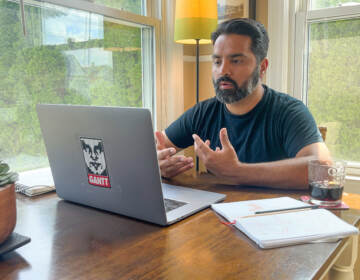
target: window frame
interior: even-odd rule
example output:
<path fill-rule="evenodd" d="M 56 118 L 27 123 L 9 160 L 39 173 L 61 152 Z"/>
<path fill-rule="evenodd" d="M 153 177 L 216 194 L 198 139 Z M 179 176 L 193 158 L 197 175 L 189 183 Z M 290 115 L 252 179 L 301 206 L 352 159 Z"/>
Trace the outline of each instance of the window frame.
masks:
<path fill-rule="evenodd" d="M 325 22 L 348 19 L 360 19 L 360 5 L 348 6 L 342 6 L 313 10 L 309 10 L 310 6 L 310 0 L 297 0 L 292 6 L 294 14 L 293 21 L 293 36 L 288 36 L 293 39 L 289 43 L 291 52 L 294 56 L 289 60 L 289 64 L 293 66 L 289 78 L 290 90 L 295 98 L 303 101 L 307 106 L 308 65 L 309 47 L 309 28 L 310 24 L 320 22 Z M 354 176 L 360 176 L 360 162 L 347 161 L 348 169 L 347 175 Z"/>
<path fill-rule="evenodd" d="M 164 11 L 165 0 L 144 0 L 145 4 L 145 15 L 140 15 L 114 8 L 81 0 L 39 0 L 39 2 L 47 3 L 59 6 L 86 12 L 93 13 L 120 21 L 124 21 L 138 25 L 147 26 L 152 29 L 147 32 L 142 32 L 142 36 L 141 40 L 151 40 L 150 44 L 145 44 L 142 53 L 142 69 L 146 68 L 151 70 L 146 72 L 142 79 L 143 83 L 142 89 L 143 103 L 143 107 L 151 109 L 153 117 L 153 125 L 155 130 L 159 126 L 159 122 L 163 119 L 166 105 L 163 101 L 163 97 L 164 87 L 161 82 L 165 73 L 162 69 L 165 63 L 162 54 L 164 50 L 164 41 L 160 38 L 164 37 L 162 19 Z M 143 59 L 147 54 L 152 54 L 151 59 Z M 31 4 L 31 1 L 24 0 L 24 4 Z M 8 1 L 18 2 L 21 6 L 21 2 L 17 0 L 8 0 Z M 35 172 L 37 169 L 33 169 Z"/>
<path fill-rule="evenodd" d="M 161 21 L 157 18 L 155 12 L 157 6 L 161 6 L 161 1 L 155 0 L 145 0 L 146 15 L 140 15 L 117 9 L 81 0 L 46 0 L 41 2 L 43 2 L 74 9 L 97 14 L 108 17 L 137 24 L 149 26 L 153 29 L 152 39 L 152 46 L 148 49 L 142 51 L 144 52 L 153 54 L 154 64 L 151 70 L 152 73 L 149 73 L 143 77 L 143 84 L 142 88 L 143 96 L 143 103 L 144 107 L 151 108 L 153 115 L 153 124 L 156 128 L 157 119 L 161 119 L 161 110 L 157 109 L 160 104 L 157 100 L 161 100 L 162 92 L 159 79 L 161 71 L 161 47 L 160 43 Z M 151 62 L 142 60 L 143 70 L 145 65 L 149 65 Z M 142 40 L 149 36 L 149 34 L 142 34 Z"/>
<path fill-rule="evenodd" d="M 294 40 L 293 44 L 294 52 L 294 71 L 292 81 L 293 96 L 306 102 L 303 103 L 307 104 L 306 88 L 308 76 L 307 70 L 308 64 L 308 43 L 309 25 L 318 22 L 325 22 L 346 19 L 360 18 L 360 5 L 354 6 L 343 6 L 323 9 L 311 10 L 307 11 L 308 3 L 309 0 L 303 0 L 301 5 L 295 15 L 295 29 L 294 34 L 300 34 Z"/>

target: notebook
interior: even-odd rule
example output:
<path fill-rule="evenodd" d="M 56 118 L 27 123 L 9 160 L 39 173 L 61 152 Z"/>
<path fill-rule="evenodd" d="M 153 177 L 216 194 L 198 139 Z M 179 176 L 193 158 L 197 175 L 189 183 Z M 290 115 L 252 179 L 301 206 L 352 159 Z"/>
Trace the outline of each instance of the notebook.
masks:
<path fill-rule="evenodd" d="M 66 200 L 162 225 L 169 225 L 210 206 L 212 204 L 225 199 L 225 195 L 206 191 L 166 184 L 162 184 L 158 164 L 151 114 L 149 109 L 112 107 L 61 105 L 38 105 L 37 110 L 41 128 L 56 189 L 57 195 Z"/>
<path fill-rule="evenodd" d="M 19 174 L 19 180 L 15 184 L 15 191 L 26 195 L 27 196 L 35 196 L 50 192 L 55 190 L 55 188 L 50 168 L 41 168 L 33 170 L 21 172 Z"/>
<path fill-rule="evenodd" d="M 225 218 L 257 244 L 262 249 L 273 248 L 305 243 L 314 242 L 335 241 L 341 238 L 360 233 L 357 228 L 347 223 L 329 211 L 324 209 L 305 210 L 293 212 L 287 211 L 263 215 L 253 215 L 258 211 L 265 211 L 275 209 L 283 209 L 310 205 L 289 197 L 281 197 L 277 198 L 245 201 L 229 203 L 215 204 L 211 206 L 213 210 Z"/>

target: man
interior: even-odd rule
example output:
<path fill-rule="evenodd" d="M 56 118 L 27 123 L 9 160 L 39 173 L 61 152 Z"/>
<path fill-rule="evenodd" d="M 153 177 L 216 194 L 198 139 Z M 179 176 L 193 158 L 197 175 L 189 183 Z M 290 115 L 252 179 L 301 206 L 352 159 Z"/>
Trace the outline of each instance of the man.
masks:
<path fill-rule="evenodd" d="M 198 104 L 186 112 L 163 132 L 156 132 L 159 165 L 163 177 L 172 177 L 193 167 L 193 159 L 174 154 L 182 149 L 194 144 L 196 154 L 210 172 L 235 184 L 241 185 L 289 188 L 307 188 L 307 161 L 313 159 L 330 160 L 329 152 L 320 135 L 313 117 L 302 102 L 285 94 L 277 92 L 260 83 L 268 67 L 267 53 L 269 38 L 263 25 L 251 19 L 233 19 L 219 25 L 217 30 L 212 34 L 212 39 L 214 48 L 213 55 L 212 77 L 216 94 L 216 98 L 209 99 Z"/>

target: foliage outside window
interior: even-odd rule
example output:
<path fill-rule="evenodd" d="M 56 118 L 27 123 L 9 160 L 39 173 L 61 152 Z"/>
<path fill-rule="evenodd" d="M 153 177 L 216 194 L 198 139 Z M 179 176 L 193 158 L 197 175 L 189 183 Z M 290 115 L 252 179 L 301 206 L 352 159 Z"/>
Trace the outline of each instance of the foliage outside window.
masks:
<path fill-rule="evenodd" d="M 360 12 L 359 14 L 345 17 L 338 16 L 333 19 L 327 17 L 312 19 L 310 13 L 308 23 L 308 43 L 307 94 L 307 103 L 318 124 L 326 126 L 328 130 L 326 142 L 333 156 L 337 158 L 344 159 L 351 162 L 360 162 L 360 71 Z M 317 0 L 317 6 L 321 8 L 335 7 L 341 2 L 350 2 L 346 1 L 331 0 L 323 1 Z M 332 8 L 337 10 L 341 16 L 339 8 Z"/>
<path fill-rule="evenodd" d="M 360 0 L 311 0 L 311 8 L 312 10 L 328 8 L 342 6 L 354 5 L 354 3 L 359 3 L 360 5 Z"/>
<path fill-rule="evenodd" d="M 319 124 L 327 126 L 328 130 L 327 144 L 332 153 L 336 157 L 352 161 L 360 161 L 360 71 L 360 19 L 353 20 L 342 20 L 330 22 L 316 23 L 310 25 L 310 45 L 309 68 L 308 95 L 308 106 Z"/>
<path fill-rule="evenodd" d="M 146 15 L 146 6 L 143 0 L 85 0 L 85 1 L 104 6 L 108 7 L 122 10 L 136 14 L 142 15 Z"/>
<path fill-rule="evenodd" d="M 150 106 L 144 103 L 143 80 L 144 71 L 152 71 L 143 66 L 143 51 L 146 45 L 151 47 L 152 41 L 143 39 L 144 34 L 151 34 L 152 27 L 139 24 L 128 23 L 89 12 L 81 11 L 35 1 L 25 2 L 26 24 L 28 34 L 25 38 L 22 33 L 19 4 L 11 1 L 0 0 L 0 67 L 0 159 L 5 159 L 15 171 L 20 171 L 48 166 L 47 159 L 35 107 L 39 103 L 98 105 L 105 105 L 135 107 Z M 118 2 L 127 6 L 131 12 L 142 10 L 141 1 L 126 0 Z M 153 66 L 154 62 L 146 64 Z M 105 2 L 98 0 L 98 4 Z M 106 1 L 111 3 L 116 1 Z"/>

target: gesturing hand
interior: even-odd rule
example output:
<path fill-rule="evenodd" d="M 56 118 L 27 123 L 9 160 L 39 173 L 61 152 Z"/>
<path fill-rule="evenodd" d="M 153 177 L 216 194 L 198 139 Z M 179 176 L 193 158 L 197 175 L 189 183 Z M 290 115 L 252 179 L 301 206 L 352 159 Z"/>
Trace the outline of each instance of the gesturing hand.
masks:
<path fill-rule="evenodd" d="M 182 155 L 176 155 L 176 149 L 172 147 L 168 148 L 166 146 L 166 141 L 165 137 L 162 132 L 156 130 L 155 135 L 156 139 L 157 157 L 161 174 L 164 177 L 169 178 L 177 175 L 193 167 L 193 159 L 190 157 L 186 157 Z"/>
<path fill-rule="evenodd" d="M 197 155 L 202 161 L 208 170 L 214 174 L 218 176 L 227 176 L 232 177 L 237 167 L 241 164 L 237 157 L 237 155 L 228 137 L 226 128 L 222 128 L 219 133 L 222 150 L 218 146 L 215 151 L 210 148 L 210 140 L 203 142 L 198 135 L 194 134 L 193 135 L 195 151 Z"/>

